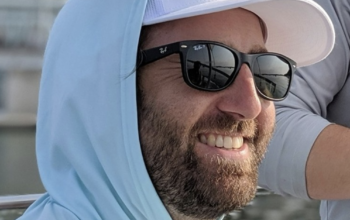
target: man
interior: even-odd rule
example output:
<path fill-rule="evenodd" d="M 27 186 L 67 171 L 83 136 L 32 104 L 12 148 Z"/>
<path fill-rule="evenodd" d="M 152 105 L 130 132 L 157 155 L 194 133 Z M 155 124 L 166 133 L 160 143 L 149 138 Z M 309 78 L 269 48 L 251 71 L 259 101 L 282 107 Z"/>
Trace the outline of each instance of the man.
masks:
<path fill-rule="evenodd" d="M 195 1 L 187 0 L 177 1 L 105 0 L 70 0 L 61 12 L 53 28 L 46 51 L 40 97 L 37 138 L 37 151 L 40 174 L 48 193 L 31 206 L 22 219 L 147 219 L 151 220 L 182 219 L 214 219 L 222 214 L 243 206 L 254 197 L 257 179 L 257 167 L 262 157 L 274 126 L 274 100 L 281 100 L 287 95 L 295 65 L 307 65 L 322 59 L 330 52 L 334 38 L 333 28 L 325 12 L 311 1 L 280 0 L 272 1 Z M 278 53 L 265 53 L 267 49 Z M 305 50 L 305 56 L 298 55 Z"/>
<path fill-rule="evenodd" d="M 277 128 L 267 154 L 260 168 L 259 185 L 283 195 L 290 195 L 306 199 L 322 199 L 320 210 L 321 220 L 350 220 L 350 172 L 349 168 L 350 156 L 349 146 L 350 132 L 350 116 L 349 112 L 350 88 L 350 69 L 349 64 L 350 56 L 350 2 L 346 0 L 316 0 L 327 11 L 334 24 L 336 32 L 336 43 L 333 51 L 325 60 L 312 66 L 301 68 L 295 75 L 290 94 L 287 99 L 282 102 L 276 103 L 277 113 Z"/>

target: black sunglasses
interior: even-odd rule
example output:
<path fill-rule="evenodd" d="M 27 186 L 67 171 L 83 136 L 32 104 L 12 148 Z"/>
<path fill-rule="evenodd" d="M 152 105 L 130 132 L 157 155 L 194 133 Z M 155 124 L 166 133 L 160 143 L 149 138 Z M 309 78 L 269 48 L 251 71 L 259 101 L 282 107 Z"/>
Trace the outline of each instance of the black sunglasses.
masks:
<path fill-rule="evenodd" d="M 296 68 L 296 62 L 287 57 L 276 53 L 268 53 L 248 54 L 242 53 L 223 44 L 217 42 L 193 40 L 191 41 L 182 41 L 142 51 L 140 50 L 138 54 L 138 67 L 145 65 L 175 53 L 179 53 L 180 57 L 184 81 L 191 87 L 199 90 L 208 91 L 219 91 L 224 89 L 231 85 L 235 79 L 243 63 L 247 64 L 253 73 L 255 85 L 258 92 L 262 97 L 268 100 L 276 101 L 283 100 L 288 93 L 291 84 L 292 76 Z"/>

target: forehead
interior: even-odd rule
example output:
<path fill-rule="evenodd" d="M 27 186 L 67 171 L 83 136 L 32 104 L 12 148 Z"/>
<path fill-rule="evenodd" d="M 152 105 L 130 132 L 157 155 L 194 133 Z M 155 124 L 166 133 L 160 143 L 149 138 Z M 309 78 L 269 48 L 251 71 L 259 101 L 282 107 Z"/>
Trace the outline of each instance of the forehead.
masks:
<path fill-rule="evenodd" d="M 253 49 L 250 47 L 264 47 L 264 36 L 261 21 L 254 13 L 240 8 L 238 8 L 209 14 L 186 18 L 162 23 L 154 25 L 149 29 L 149 34 L 145 49 L 163 45 L 174 42 L 186 40 L 208 40 L 220 42 L 226 44 L 243 52 L 247 52 Z"/>

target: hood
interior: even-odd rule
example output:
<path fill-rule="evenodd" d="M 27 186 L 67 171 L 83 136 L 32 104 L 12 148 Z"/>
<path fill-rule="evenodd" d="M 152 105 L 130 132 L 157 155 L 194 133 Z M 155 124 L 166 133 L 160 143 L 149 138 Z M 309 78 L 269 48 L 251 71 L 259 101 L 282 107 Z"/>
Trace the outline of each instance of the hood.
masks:
<path fill-rule="evenodd" d="M 99 219 L 107 220 L 114 219 L 163 219 L 171 219 L 155 190 L 145 167 L 139 141 L 138 132 L 135 67 L 137 47 L 147 0 L 69 0 L 60 12 L 53 26 L 45 53 L 44 63 L 40 89 L 36 140 L 39 171 L 47 193 L 32 205 L 20 219 L 40 220 Z"/>

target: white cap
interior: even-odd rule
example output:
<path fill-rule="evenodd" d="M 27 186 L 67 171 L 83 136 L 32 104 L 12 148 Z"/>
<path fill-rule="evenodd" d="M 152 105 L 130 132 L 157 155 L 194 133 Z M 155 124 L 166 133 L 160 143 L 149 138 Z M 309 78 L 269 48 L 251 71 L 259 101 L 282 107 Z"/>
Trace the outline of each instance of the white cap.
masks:
<path fill-rule="evenodd" d="M 264 21 L 267 29 L 267 37 L 266 46 L 269 51 L 280 53 L 292 59 L 297 62 L 298 67 L 309 65 L 318 62 L 326 57 L 333 49 L 335 38 L 334 28 L 330 19 L 326 12 L 318 4 L 311 0 L 148 0 L 147 6 L 144 17 L 143 25 L 149 25 L 177 19 L 216 12 L 241 7 L 254 13 Z"/>

